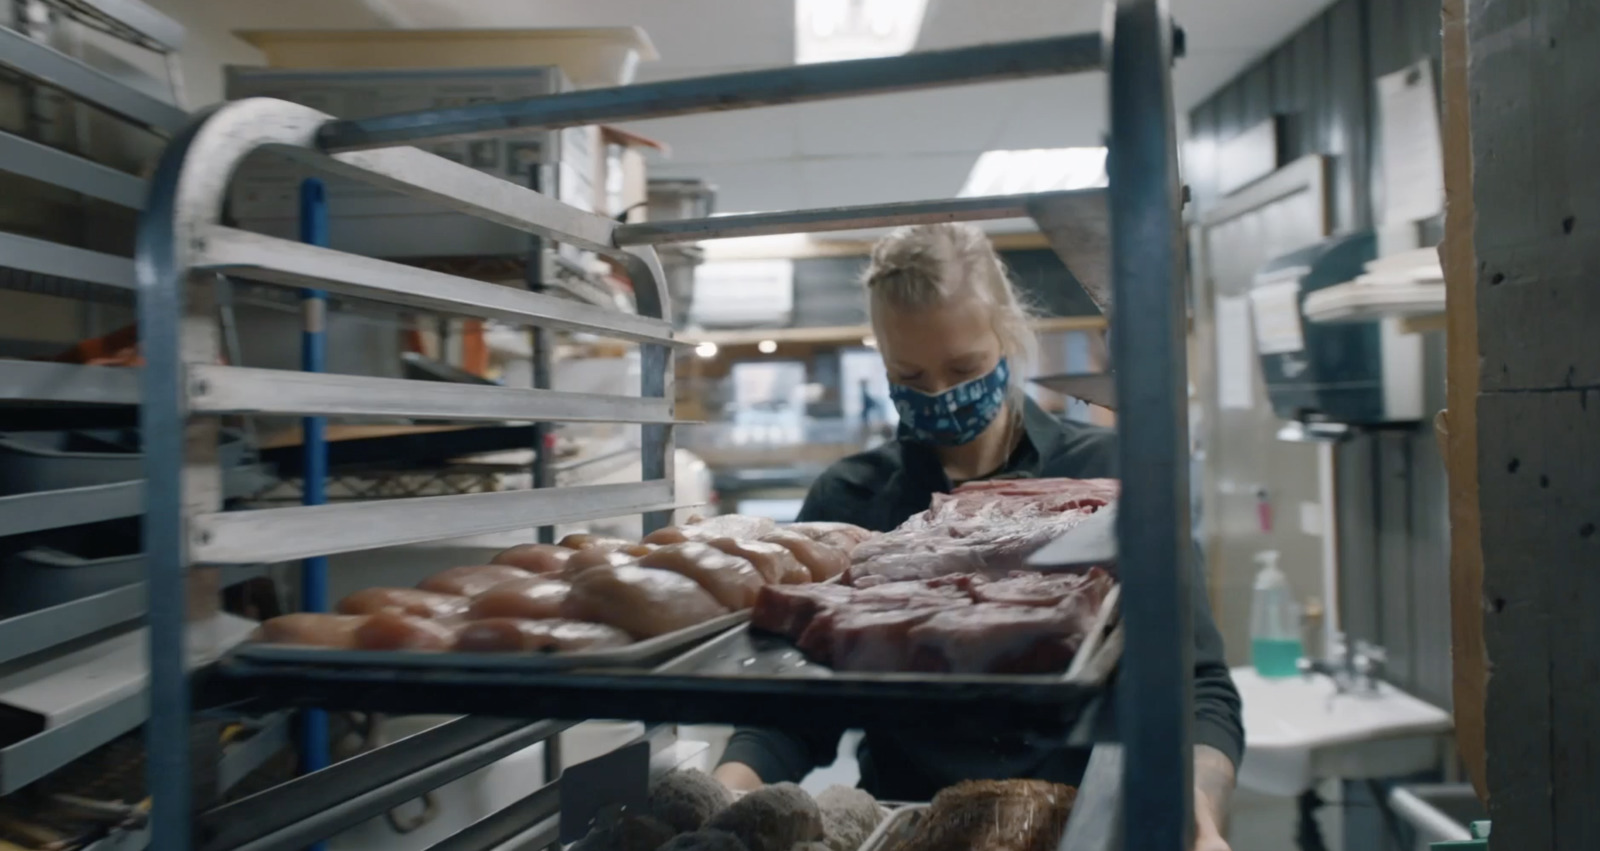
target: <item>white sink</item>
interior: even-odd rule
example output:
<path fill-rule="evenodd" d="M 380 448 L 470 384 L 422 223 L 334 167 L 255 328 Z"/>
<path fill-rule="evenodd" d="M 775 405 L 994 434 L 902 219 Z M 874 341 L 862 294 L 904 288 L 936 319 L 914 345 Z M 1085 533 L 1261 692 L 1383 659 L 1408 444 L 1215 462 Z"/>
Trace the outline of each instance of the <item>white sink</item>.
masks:
<path fill-rule="evenodd" d="M 1383 683 L 1375 693 L 1338 694 L 1333 679 L 1322 675 L 1276 679 L 1263 678 L 1250 666 L 1231 671 L 1243 703 L 1246 750 L 1238 779 L 1239 785 L 1259 793 L 1294 796 L 1312 787 L 1316 781 L 1326 778 L 1363 779 L 1406 775 L 1436 766 L 1440 757 L 1440 735 L 1452 729 L 1452 719 L 1448 712 Z"/>

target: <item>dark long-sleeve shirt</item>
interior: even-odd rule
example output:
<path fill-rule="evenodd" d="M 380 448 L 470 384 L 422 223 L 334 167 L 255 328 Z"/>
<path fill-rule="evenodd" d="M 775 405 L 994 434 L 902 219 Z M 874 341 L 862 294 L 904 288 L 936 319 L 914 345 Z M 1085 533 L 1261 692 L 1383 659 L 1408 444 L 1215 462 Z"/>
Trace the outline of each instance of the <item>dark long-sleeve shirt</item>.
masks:
<path fill-rule="evenodd" d="M 1019 737 L 961 736 L 957 729 L 930 734 L 896 729 L 867 729 L 858 753 L 863 787 L 881 799 L 927 801 L 942 788 L 967 779 L 1031 778 L 1077 785 L 1082 779 L 1088 751 Z M 842 521 L 886 532 L 930 506 L 932 495 L 952 488 L 933 449 L 893 440 L 873 450 L 847 458 L 832 466 L 813 484 L 798 518 L 803 521 Z M 1025 438 L 994 477 L 1077 478 L 1116 478 L 1116 435 L 1108 429 L 1056 420 L 1029 400 L 1023 418 Z M 1205 591 L 1204 571 L 1197 557 L 1194 561 L 1194 742 L 1222 751 L 1236 766 L 1244 748 L 1239 698 L 1231 680 Z M 774 730 L 740 728 L 731 739 L 722 761 L 747 764 L 765 782 L 798 781 L 812 769 L 832 763 L 843 729 Z"/>

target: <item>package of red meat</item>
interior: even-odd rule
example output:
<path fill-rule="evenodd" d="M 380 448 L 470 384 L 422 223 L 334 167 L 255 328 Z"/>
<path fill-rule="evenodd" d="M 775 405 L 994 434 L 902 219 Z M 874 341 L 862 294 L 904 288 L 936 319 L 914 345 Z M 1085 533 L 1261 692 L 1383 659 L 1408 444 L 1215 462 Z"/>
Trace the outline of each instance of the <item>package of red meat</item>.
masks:
<path fill-rule="evenodd" d="M 989 577 L 1002 577 L 1027 567 L 1028 557 L 1114 503 L 1120 491 L 1116 480 L 1026 479 L 972 483 L 956 489 L 953 493 L 935 495 L 929 509 L 908 519 L 895 530 L 863 542 L 851 553 L 851 566 L 845 575 L 847 584 L 866 585 L 881 581 L 921 580 L 949 574 L 974 573 Z"/>

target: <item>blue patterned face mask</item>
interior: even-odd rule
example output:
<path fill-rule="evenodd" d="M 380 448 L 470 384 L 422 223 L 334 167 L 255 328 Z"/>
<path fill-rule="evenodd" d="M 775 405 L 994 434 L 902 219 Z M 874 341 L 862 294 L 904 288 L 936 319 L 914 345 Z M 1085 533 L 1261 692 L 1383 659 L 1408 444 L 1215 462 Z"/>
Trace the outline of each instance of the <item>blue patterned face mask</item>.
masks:
<path fill-rule="evenodd" d="M 932 395 L 897 384 L 890 384 L 890 395 L 900 417 L 898 436 L 902 440 L 948 447 L 964 445 L 974 440 L 992 424 L 1004 406 L 1010 377 L 1008 362 L 1002 357 L 993 371 L 983 376 Z"/>

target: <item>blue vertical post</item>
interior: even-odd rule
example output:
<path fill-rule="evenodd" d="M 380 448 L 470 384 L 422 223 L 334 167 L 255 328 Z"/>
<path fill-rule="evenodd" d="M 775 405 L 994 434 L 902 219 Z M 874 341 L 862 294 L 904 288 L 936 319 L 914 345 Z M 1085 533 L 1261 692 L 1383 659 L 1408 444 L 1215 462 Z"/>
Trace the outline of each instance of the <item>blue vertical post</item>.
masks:
<path fill-rule="evenodd" d="M 324 417 L 304 417 L 303 422 L 303 505 L 320 505 L 326 502 L 326 482 L 328 463 Z M 324 372 L 326 349 L 326 295 L 323 291 L 307 289 L 301 292 L 304 314 L 304 329 L 302 335 L 302 371 Z M 300 238 L 302 242 L 325 247 L 329 240 L 329 223 L 325 187 L 320 179 L 308 178 L 302 182 L 300 193 Z M 326 714 L 322 710 L 310 709 L 302 713 L 300 753 L 304 772 L 311 773 L 329 765 L 329 737 Z M 319 556 L 303 560 L 302 568 L 302 610 L 312 612 L 328 611 L 327 557 Z"/>

